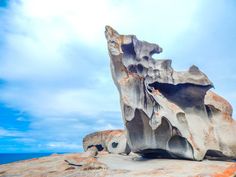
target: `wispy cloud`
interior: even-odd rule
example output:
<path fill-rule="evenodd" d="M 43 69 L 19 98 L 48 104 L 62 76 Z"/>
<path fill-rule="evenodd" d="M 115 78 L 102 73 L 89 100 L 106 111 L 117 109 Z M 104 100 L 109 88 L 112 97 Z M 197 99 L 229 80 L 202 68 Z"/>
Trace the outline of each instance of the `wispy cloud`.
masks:
<path fill-rule="evenodd" d="M 0 128 L 0 137 L 24 137 L 25 135 L 25 133 L 23 132 L 12 130 L 8 130 L 1 127 Z"/>
<path fill-rule="evenodd" d="M 72 143 L 58 142 L 51 142 L 47 144 L 48 148 L 51 149 L 55 150 L 56 149 L 60 151 L 64 150 L 62 149 L 67 150 L 72 150 L 70 149 L 75 150 L 81 150 L 82 146 L 83 145 L 79 144 L 81 145 Z"/>

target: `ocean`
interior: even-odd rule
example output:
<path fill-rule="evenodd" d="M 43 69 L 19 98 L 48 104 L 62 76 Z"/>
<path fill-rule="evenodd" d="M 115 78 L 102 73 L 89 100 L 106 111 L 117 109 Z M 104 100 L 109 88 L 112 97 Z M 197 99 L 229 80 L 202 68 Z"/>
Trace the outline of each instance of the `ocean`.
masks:
<path fill-rule="evenodd" d="M 41 157 L 48 156 L 54 153 L 0 153 L 0 164 L 4 164 L 18 161 L 23 160 L 25 160 L 35 158 Z"/>

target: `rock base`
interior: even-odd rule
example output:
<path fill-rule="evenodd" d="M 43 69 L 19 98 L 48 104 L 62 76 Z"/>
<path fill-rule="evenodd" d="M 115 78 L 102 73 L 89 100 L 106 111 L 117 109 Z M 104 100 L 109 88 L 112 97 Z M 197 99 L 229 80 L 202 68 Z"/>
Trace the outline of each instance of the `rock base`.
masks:
<path fill-rule="evenodd" d="M 149 177 L 153 176 L 168 177 L 232 177 L 236 176 L 236 162 L 231 162 L 215 161 L 205 160 L 200 162 L 185 160 L 163 159 L 145 159 L 132 153 L 126 157 L 126 155 L 110 154 L 106 152 L 99 152 L 96 157 L 92 157 L 88 156 L 83 153 L 77 154 L 70 154 L 56 155 L 40 158 L 17 162 L 8 164 L 0 165 L 0 177 L 11 177 L 15 176 L 20 177 L 87 177 L 105 177 L 103 176 L 112 177 Z"/>

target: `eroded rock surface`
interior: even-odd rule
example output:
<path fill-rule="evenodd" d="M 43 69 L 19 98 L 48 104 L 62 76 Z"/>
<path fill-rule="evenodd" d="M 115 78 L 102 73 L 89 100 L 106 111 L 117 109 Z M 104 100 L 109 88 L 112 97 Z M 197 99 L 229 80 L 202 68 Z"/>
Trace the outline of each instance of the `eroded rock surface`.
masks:
<path fill-rule="evenodd" d="M 95 132 L 88 135 L 84 137 L 83 142 L 83 146 L 84 150 L 88 153 L 94 152 L 94 150 L 92 152 L 91 149 L 92 148 L 94 149 L 94 146 L 97 150 L 98 151 L 106 151 L 110 153 L 121 154 L 129 154 L 130 152 L 129 145 L 128 147 L 126 135 L 124 130 L 104 130 L 106 131 Z"/>
<path fill-rule="evenodd" d="M 234 177 L 236 174 L 236 162 L 226 162 L 205 160 L 201 162 L 196 162 L 187 160 L 151 159 L 147 160 L 132 153 L 128 156 L 98 152 L 97 158 L 85 157 L 84 153 L 55 155 L 12 163 L 8 164 L 0 165 L 0 176 L 3 177 L 138 177 L 154 177 L 158 176 L 163 177 Z"/>
<path fill-rule="evenodd" d="M 151 55 L 162 52 L 162 48 L 156 44 L 138 40 L 136 36 L 132 35 L 121 35 L 109 26 L 107 26 L 105 31 L 111 63 L 111 71 L 114 82 L 117 87 L 120 94 L 121 110 L 127 132 L 127 138 L 128 144 L 131 150 L 144 156 L 162 156 L 174 158 L 183 158 L 197 160 L 201 160 L 204 158 L 216 158 L 227 159 L 236 158 L 236 124 L 232 117 L 232 107 L 226 100 L 209 90 L 214 86 L 206 75 L 195 66 L 190 67 L 188 71 L 176 72 L 171 66 L 171 60 L 154 60 Z"/>

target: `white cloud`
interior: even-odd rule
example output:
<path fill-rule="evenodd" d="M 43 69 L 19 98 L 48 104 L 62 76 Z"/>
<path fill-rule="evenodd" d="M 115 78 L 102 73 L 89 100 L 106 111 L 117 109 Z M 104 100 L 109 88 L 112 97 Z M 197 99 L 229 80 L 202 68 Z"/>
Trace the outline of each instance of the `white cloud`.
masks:
<path fill-rule="evenodd" d="M 5 37 L 5 41 L 2 47 L 3 58 L 0 62 L 1 67 L 0 72 L 1 78 L 9 83 L 2 91 L 0 98 L 11 106 L 27 111 L 34 116 L 55 114 L 62 115 L 78 113 L 85 114 L 95 114 L 106 111 L 119 111 L 118 96 L 113 85 L 110 74 L 105 40 L 103 32 L 106 24 L 113 25 L 121 30 L 128 31 L 129 30 L 148 38 L 153 37 L 153 33 L 167 41 L 173 40 L 179 33 L 183 33 L 191 23 L 191 18 L 196 10 L 197 6 L 196 2 L 190 2 L 186 0 L 176 1 L 152 1 L 146 2 L 142 1 L 132 2 L 120 1 L 122 2 L 105 0 L 99 1 L 83 1 L 71 0 L 67 1 L 45 0 L 40 1 L 34 0 L 22 0 L 21 3 L 12 1 L 11 8 L 6 18 L 9 25 L 4 33 Z M 147 13 L 142 13 L 144 8 Z M 149 33 L 143 33 L 144 29 Z M 88 85 L 83 86 L 84 82 Z"/>
<path fill-rule="evenodd" d="M 65 1 L 49 0 L 51 1 L 43 0 L 39 1 L 35 0 L 22 0 L 19 9 L 16 3 L 16 8 L 21 15 L 20 19 L 21 17 L 25 18 L 33 25 L 28 28 L 30 30 L 36 28 L 33 32 L 34 36 L 39 38 L 44 41 L 47 46 L 48 42 L 48 37 L 54 40 L 55 44 L 58 42 L 65 41 L 69 38 L 79 38 L 83 43 L 91 45 L 95 43 L 100 42 L 103 37 L 104 26 L 109 23 L 121 24 L 125 14 L 125 9 L 117 4 L 114 6 L 113 2 L 108 0 L 94 1 L 93 0 L 83 1 L 73 0 Z"/>
<path fill-rule="evenodd" d="M 25 91 L 24 88 L 8 88 L 8 87 L 1 91 L 0 99 L 8 103 L 10 107 L 14 107 L 27 112 L 36 117 L 61 116 L 60 117 L 64 116 L 79 115 L 83 115 L 92 116 L 97 115 L 102 112 L 115 112 L 119 111 L 118 94 L 114 93 L 113 96 L 111 93 L 103 92 L 103 90 L 94 88 L 83 89 L 79 88 L 75 89 L 52 89 L 48 88 L 48 90 L 37 90 L 39 89 Z"/>
<path fill-rule="evenodd" d="M 29 121 L 25 118 L 20 116 L 21 117 L 19 117 L 15 120 L 22 122 Z"/>
<path fill-rule="evenodd" d="M 16 138 L 12 139 L 17 142 L 20 142 L 26 144 L 31 144 L 37 142 L 37 139 L 29 138 L 28 139 L 27 134 L 25 134 L 25 137 Z"/>
<path fill-rule="evenodd" d="M 26 134 L 23 132 L 12 130 L 8 130 L 1 127 L 0 128 L 0 137 L 22 137 Z"/>
<path fill-rule="evenodd" d="M 61 149 L 74 150 L 79 150 L 83 147 L 81 145 L 72 143 L 58 142 L 51 142 L 47 144 L 48 148 L 51 149 L 55 150 L 56 149 L 63 150 Z"/>

